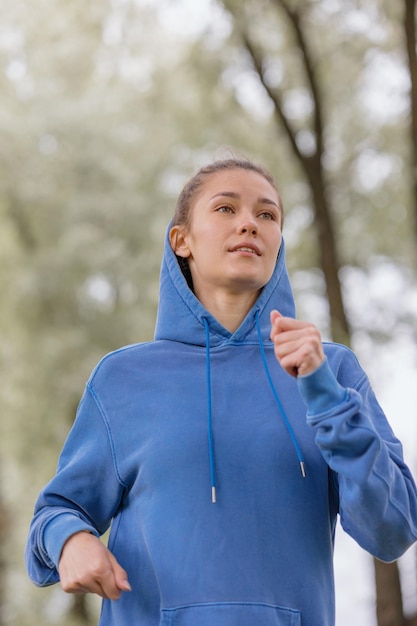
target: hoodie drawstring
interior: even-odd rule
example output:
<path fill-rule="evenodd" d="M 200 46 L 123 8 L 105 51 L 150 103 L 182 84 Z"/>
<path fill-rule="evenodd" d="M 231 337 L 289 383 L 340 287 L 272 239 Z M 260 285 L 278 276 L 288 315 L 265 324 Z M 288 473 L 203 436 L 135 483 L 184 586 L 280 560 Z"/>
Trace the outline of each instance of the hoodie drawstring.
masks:
<path fill-rule="evenodd" d="M 210 471 L 211 485 L 212 503 L 216 503 L 216 478 L 214 452 L 212 420 L 212 404 L 211 381 L 210 350 L 210 332 L 208 320 L 203 316 L 206 338 L 206 372 L 207 394 L 208 422 L 208 444 Z M 268 367 L 263 344 L 258 310 L 255 315 L 260 351 L 263 364 L 272 393 L 279 410 L 282 418 L 290 436 L 297 454 L 302 476 L 306 478 L 305 464 L 301 450 L 293 430 L 277 393 Z"/>
<path fill-rule="evenodd" d="M 259 318 L 259 311 L 256 311 L 255 316 L 261 356 L 263 364 L 271 390 L 273 394 L 276 403 L 278 407 L 285 425 L 291 438 L 297 454 L 303 478 L 306 477 L 305 465 L 302 453 L 294 432 L 283 407 L 276 390 L 269 370 L 266 358 L 263 343 Z"/>
<path fill-rule="evenodd" d="M 212 428 L 212 423 L 211 380 L 210 357 L 210 340 L 209 325 L 207 319 L 203 317 L 206 335 L 206 374 L 207 390 L 208 412 L 208 441 L 209 457 L 210 469 L 211 483 L 212 503 L 216 503 L 216 479 L 214 457 L 213 435 Z"/>

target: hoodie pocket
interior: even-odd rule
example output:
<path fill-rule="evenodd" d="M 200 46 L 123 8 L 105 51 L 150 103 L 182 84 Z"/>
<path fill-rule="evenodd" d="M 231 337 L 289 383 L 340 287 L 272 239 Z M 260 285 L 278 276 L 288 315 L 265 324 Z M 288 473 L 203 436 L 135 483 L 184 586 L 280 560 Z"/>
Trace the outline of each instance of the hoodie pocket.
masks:
<path fill-rule="evenodd" d="M 294 609 L 261 603 L 208 603 L 191 605 L 180 607 L 162 609 L 161 626 L 288 626 L 301 626 L 300 612 Z"/>

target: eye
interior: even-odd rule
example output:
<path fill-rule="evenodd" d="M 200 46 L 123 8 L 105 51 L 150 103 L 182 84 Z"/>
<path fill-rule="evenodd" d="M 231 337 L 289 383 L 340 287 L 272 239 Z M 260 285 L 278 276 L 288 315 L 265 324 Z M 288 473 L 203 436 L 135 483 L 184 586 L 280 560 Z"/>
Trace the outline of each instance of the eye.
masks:
<path fill-rule="evenodd" d="M 261 219 L 271 220 L 275 220 L 277 219 L 275 215 L 271 212 L 267 211 L 263 211 L 263 212 L 259 214 L 259 217 L 263 218 Z"/>
<path fill-rule="evenodd" d="M 217 212 L 224 213 L 233 213 L 233 208 L 230 206 L 226 205 L 222 205 L 216 209 Z"/>

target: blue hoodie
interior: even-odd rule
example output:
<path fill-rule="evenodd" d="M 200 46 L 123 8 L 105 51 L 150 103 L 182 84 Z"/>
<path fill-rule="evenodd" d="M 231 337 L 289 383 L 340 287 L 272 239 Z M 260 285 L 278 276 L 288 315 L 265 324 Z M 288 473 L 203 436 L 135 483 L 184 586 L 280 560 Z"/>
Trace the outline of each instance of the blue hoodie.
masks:
<path fill-rule="evenodd" d="M 116 601 L 104 600 L 100 626 L 333 626 L 334 619 L 333 546 L 337 513 L 345 530 L 367 551 L 386 562 L 398 558 L 417 538 L 417 499 L 415 483 L 403 460 L 401 443 L 396 439 L 353 352 L 341 345 L 325 344 L 326 361 L 312 374 L 294 379 L 282 370 L 274 355 L 268 314 L 275 308 L 287 317 L 296 315 L 282 245 L 273 276 L 238 329 L 232 334 L 206 311 L 188 287 L 167 239 L 161 273 L 160 301 L 154 341 L 123 348 L 106 356 L 90 376 L 73 426 L 60 457 L 57 473 L 38 498 L 26 549 L 28 574 L 37 585 L 46 586 L 58 582 L 57 565 L 64 542 L 74 533 L 85 529 L 99 536 L 111 526 L 108 546 L 127 573 L 132 589 Z"/>

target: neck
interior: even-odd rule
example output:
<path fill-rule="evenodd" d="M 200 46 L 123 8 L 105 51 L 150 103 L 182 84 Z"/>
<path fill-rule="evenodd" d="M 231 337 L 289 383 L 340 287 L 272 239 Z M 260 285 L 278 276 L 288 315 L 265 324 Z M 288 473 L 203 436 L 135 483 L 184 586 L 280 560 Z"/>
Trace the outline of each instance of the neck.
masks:
<path fill-rule="evenodd" d="M 212 293 L 204 294 L 194 293 L 204 307 L 228 330 L 232 333 L 236 331 L 255 302 L 259 294 L 258 290 L 251 292 L 246 292 L 238 294 Z"/>

